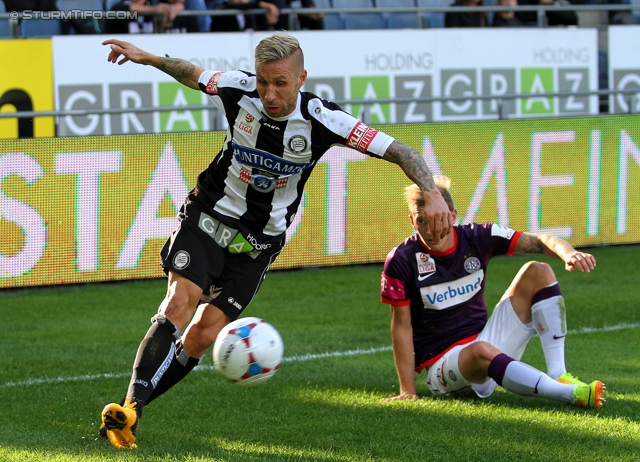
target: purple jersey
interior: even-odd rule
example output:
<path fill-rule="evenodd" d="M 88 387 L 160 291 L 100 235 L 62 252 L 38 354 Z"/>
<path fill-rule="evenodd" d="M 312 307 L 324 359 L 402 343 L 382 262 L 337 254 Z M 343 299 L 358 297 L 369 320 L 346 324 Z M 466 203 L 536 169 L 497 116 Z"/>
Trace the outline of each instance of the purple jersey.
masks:
<path fill-rule="evenodd" d="M 483 295 L 488 264 L 492 257 L 502 254 L 512 254 L 521 232 L 492 223 L 482 224 L 476 223 L 453 227 L 454 246 L 445 252 L 436 252 L 424 246 L 416 233 L 391 250 L 386 259 L 381 280 L 381 299 L 385 303 L 397 306 L 410 305 L 416 366 L 417 371 L 429 366 L 451 347 L 474 338 L 484 327 L 487 321 L 487 310 Z"/>

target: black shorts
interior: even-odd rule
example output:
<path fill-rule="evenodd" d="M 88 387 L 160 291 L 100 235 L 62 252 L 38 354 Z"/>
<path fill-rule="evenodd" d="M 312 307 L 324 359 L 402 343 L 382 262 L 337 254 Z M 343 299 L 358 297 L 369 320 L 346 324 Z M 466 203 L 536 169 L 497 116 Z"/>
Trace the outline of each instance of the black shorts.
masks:
<path fill-rule="evenodd" d="M 173 272 L 185 277 L 203 289 L 202 301 L 213 304 L 233 320 L 237 318 L 253 299 L 266 275 L 269 268 L 279 254 L 284 244 L 284 235 L 275 237 L 263 236 L 259 239 L 252 235 L 247 236 L 217 219 L 211 211 L 199 202 L 187 200 L 179 215 L 181 222 L 165 244 L 161 252 L 162 262 L 165 273 Z"/>

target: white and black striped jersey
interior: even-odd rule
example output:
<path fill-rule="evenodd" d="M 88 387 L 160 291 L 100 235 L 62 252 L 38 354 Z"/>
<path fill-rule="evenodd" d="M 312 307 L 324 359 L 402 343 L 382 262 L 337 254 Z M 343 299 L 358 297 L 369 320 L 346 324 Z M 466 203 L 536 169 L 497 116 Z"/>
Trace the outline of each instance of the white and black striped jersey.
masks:
<path fill-rule="evenodd" d="M 204 71 L 199 78 L 199 85 L 226 117 L 228 128 L 223 147 L 208 167 L 198 177 L 196 194 L 218 214 L 228 218 L 240 227 L 257 234 L 277 236 L 285 232 L 294 217 L 301 199 L 304 186 L 313 168 L 325 152 L 334 145 L 344 145 L 373 156 L 382 157 L 394 138 L 370 127 L 344 111 L 337 105 L 308 92 L 299 92 L 296 109 L 290 115 L 280 118 L 270 118 L 262 112 L 263 107 L 256 89 L 256 75 L 243 71 L 220 72 Z"/>

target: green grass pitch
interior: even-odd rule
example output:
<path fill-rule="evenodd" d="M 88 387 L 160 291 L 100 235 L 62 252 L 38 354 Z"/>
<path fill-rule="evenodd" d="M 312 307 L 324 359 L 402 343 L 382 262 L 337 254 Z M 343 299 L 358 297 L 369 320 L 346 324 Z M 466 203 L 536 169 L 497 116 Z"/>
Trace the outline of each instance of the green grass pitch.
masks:
<path fill-rule="evenodd" d="M 156 280 L 0 291 L 0 461 L 320 461 L 545 461 L 566 460 L 631 461 L 640 459 L 640 247 L 634 246 L 591 248 L 599 263 L 594 273 L 568 274 L 559 261 L 542 258 L 554 267 L 566 300 L 569 334 L 566 345 L 567 369 L 585 380 L 602 379 L 608 387 L 607 403 L 598 410 L 587 410 L 540 399 L 520 397 L 499 389 L 488 400 L 435 400 L 428 392 L 423 373 L 417 377 L 421 399 L 415 402 L 382 403 L 380 399 L 399 392 L 390 348 L 389 309 L 379 301 L 380 265 L 272 272 L 245 315 L 262 317 L 278 328 L 285 342 L 285 361 L 272 380 L 252 388 L 234 387 L 212 368 L 211 355 L 179 385 L 146 408 L 138 430 L 138 450 L 117 450 L 97 437 L 100 412 L 106 403 L 120 400 L 126 389 L 135 352 L 165 291 L 165 280 Z M 486 298 L 492 308 L 527 257 L 495 258 L 489 268 Z M 545 370 L 539 339 L 533 338 L 523 360 Z"/>

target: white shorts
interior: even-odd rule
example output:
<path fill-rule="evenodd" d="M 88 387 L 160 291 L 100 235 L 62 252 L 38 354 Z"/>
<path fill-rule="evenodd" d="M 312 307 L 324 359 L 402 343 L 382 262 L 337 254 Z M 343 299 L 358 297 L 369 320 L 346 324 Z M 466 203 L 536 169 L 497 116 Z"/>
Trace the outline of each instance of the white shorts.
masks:
<path fill-rule="evenodd" d="M 504 353 L 517 360 L 521 359 L 527 345 L 535 330 L 532 323 L 524 324 L 520 321 L 513 308 L 509 297 L 505 294 L 495 308 L 487 323 L 476 339 L 472 342 L 454 347 L 446 353 L 427 370 L 427 381 L 433 396 L 455 396 L 475 394 L 481 398 L 489 397 L 493 392 L 497 384 L 492 378 L 481 384 L 469 383 L 460 373 L 458 365 L 458 358 L 461 350 L 473 342 L 482 341 L 489 343 Z"/>

